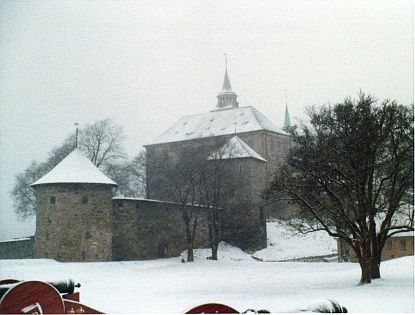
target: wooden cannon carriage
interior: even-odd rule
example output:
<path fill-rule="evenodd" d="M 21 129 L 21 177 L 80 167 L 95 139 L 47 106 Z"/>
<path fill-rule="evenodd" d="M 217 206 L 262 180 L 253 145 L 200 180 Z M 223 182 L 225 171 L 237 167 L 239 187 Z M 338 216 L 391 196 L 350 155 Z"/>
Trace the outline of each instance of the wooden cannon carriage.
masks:
<path fill-rule="evenodd" d="M 21 281 L 13 279 L 0 280 L 0 314 L 103 314 L 103 313 L 83 304 L 80 303 L 80 292 L 74 292 L 76 288 L 80 287 L 80 283 L 75 285 L 73 281 L 50 283 L 39 281 Z"/>

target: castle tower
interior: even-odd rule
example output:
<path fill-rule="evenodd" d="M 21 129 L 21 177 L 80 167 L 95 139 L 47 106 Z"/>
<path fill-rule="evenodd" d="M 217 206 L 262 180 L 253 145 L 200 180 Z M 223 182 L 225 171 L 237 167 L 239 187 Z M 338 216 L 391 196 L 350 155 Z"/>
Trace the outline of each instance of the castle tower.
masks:
<path fill-rule="evenodd" d="M 237 94 L 232 91 L 227 69 L 227 61 L 225 61 L 225 73 L 223 85 L 221 92 L 217 95 L 218 101 L 217 108 L 220 109 L 234 108 L 238 107 L 239 103 L 236 101 L 237 97 Z"/>
<path fill-rule="evenodd" d="M 112 206 L 113 188 L 118 185 L 98 170 L 98 168 L 76 148 L 46 175 L 31 185 L 36 191 L 36 203 L 37 211 L 34 254 L 36 258 L 51 258 L 61 261 L 106 261 L 112 259 Z"/>

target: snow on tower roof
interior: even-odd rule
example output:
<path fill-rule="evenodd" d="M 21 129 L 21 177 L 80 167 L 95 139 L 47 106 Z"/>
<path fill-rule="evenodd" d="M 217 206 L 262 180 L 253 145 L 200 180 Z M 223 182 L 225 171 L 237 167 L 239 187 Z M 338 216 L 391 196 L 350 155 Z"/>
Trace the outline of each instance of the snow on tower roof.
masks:
<path fill-rule="evenodd" d="M 216 151 L 211 154 L 208 159 L 210 160 L 217 159 L 222 159 L 243 158 L 254 158 L 266 162 L 268 162 L 262 157 L 247 144 L 237 136 L 234 136 L 224 145 Z"/>
<path fill-rule="evenodd" d="M 147 145 L 166 143 L 180 141 L 216 136 L 227 135 L 237 133 L 241 133 L 262 130 L 266 130 L 286 135 L 286 132 L 279 128 L 256 109 L 250 106 L 245 107 L 240 107 L 215 110 L 207 113 L 185 116 L 180 119 L 164 132 Z"/>
<path fill-rule="evenodd" d="M 118 185 L 105 175 L 87 158 L 84 155 L 80 150 L 76 148 L 48 173 L 37 181 L 30 185 L 31 187 L 42 184 L 63 183 L 90 183 L 97 184 Z"/>

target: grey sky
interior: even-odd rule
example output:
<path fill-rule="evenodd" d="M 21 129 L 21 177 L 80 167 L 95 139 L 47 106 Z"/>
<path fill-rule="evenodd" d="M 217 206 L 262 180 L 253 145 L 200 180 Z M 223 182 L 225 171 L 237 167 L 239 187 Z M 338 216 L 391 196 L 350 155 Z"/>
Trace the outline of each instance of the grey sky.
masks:
<path fill-rule="evenodd" d="M 113 1 L 52 1 L 30 2 L 0 1 L 0 240 L 34 234 L 34 220 L 18 222 L 13 212 L 9 193 L 13 186 L 13 177 L 35 160 L 43 161 L 51 148 L 60 144 L 73 127 L 75 120 L 82 125 L 107 117 L 113 117 L 124 129 L 126 150 L 130 156 L 137 154 L 141 146 L 156 136 L 183 115 L 194 114 L 211 110 L 216 105 L 216 96 L 221 87 L 224 71 L 223 53 L 227 53 L 231 83 L 241 106 L 254 106 L 278 125 L 283 123 L 285 98 L 283 89 L 288 89 L 288 100 L 291 117 L 303 117 L 304 106 L 340 101 L 349 95 L 355 96 L 360 89 L 381 99 L 390 98 L 405 104 L 413 103 L 413 1 L 351 1 Z"/>

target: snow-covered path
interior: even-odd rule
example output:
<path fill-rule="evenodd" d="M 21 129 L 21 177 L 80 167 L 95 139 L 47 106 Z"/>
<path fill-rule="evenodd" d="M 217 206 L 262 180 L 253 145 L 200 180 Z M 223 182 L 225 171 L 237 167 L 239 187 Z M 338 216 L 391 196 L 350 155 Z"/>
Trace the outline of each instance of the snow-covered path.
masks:
<path fill-rule="evenodd" d="M 289 312 L 305 308 L 326 299 L 334 299 L 347 307 L 350 312 L 414 312 L 413 256 L 383 262 L 381 269 L 383 278 L 365 286 L 357 286 L 360 276 L 359 265 L 351 263 L 342 263 L 258 262 L 247 259 L 240 261 L 227 260 L 215 261 L 198 260 L 193 263 L 181 263 L 179 258 L 145 261 L 97 263 L 61 263 L 51 260 L 0 260 L 0 278 L 36 279 L 49 281 L 71 279 L 82 284 L 80 289 L 82 302 L 105 312 L 115 313 L 155 313 L 159 312 L 182 313 L 196 305 L 209 302 L 218 302 L 227 304 L 241 311 L 251 308 L 258 309 L 267 309 L 274 312 Z"/>

